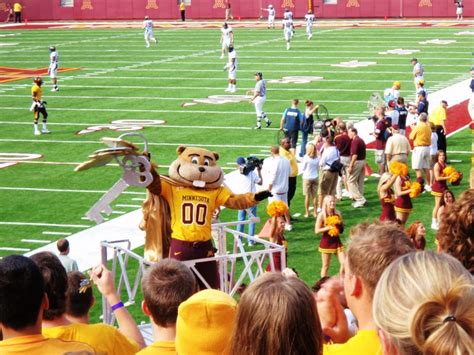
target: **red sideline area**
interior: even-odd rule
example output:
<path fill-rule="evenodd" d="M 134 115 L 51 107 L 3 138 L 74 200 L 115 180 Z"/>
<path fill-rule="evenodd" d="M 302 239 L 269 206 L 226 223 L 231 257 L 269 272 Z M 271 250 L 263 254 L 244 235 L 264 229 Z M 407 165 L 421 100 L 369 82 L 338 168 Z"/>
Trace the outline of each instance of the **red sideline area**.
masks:
<path fill-rule="evenodd" d="M 447 130 L 447 136 L 451 133 L 455 132 L 465 127 L 471 123 L 471 119 L 468 111 L 468 107 L 469 99 L 462 102 L 451 107 L 448 107 L 447 114 L 446 126 Z M 369 149 L 375 149 L 375 142 L 372 142 L 366 146 Z M 406 136 L 408 137 L 411 131 L 410 127 L 407 127 L 406 132 Z M 410 139 L 410 143 L 413 148 L 413 143 Z"/>

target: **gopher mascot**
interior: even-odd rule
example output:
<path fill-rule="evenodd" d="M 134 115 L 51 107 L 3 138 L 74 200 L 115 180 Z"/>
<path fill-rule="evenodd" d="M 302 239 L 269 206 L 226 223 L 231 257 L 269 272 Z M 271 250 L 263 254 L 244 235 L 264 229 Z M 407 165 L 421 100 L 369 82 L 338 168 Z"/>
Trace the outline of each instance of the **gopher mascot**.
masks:
<path fill-rule="evenodd" d="M 169 177 L 161 176 L 152 168 L 153 181 L 148 187 L 147 197 L 143 204 L 143 219 L 140 227 L 146 231 L 145 248 L 145 259 L 152 261 L 157 261 L 167 256 L 179 260 L 187 260 L 214 257 L 214 249 L 211 239 L 211 222 L 213 211 L 222 206 L 233 209 L 246 209 L 271 196 L 270 191 L 235 195 L 227 188 L 223 186 L 224 174 L 222 170 L 217 164 L 219 157 L 217 153 L 204 149 L 192 147 L 178 146 L 177 151 L 178 157 L 169 167 Z M 195 266 L 212 288 L 219 288 L 219 280 L 216 262 L 199 263 Z"/>

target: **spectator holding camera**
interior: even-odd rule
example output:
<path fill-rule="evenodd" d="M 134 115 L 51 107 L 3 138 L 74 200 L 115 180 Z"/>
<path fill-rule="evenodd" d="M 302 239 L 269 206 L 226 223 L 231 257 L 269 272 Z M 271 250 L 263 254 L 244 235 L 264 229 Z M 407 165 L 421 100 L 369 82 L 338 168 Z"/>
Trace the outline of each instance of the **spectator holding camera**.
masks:
<path fill-rule="evenodd" d="M 237 169 L 225 176 L 225 182 L 232 192 L 236 194 L 252 193 L 256 193 L 256 185 L 262 185 L 262 178 L 261 171 L 262 165 L 260 161 L 254 157 L 250 157 L 246 159 L 242 157 L 238 157 L 236 161 Z M 239 210 L 237 215 L 238 221 L 245 221 L 247 218 L 247 210 Z M 253 237 L 255 233 L 255 223 L 250 223 L 248 229 L 248 234 Z M 252 216 L 256 216 L 257 211 L 257 207 L 256 205 L 248 209 Z M 244 233 L 244 224 L 239 224 L 237 227 L 237 231 Z M 254 241 L 249 241 L 249 245 L 253 245 Z"/>

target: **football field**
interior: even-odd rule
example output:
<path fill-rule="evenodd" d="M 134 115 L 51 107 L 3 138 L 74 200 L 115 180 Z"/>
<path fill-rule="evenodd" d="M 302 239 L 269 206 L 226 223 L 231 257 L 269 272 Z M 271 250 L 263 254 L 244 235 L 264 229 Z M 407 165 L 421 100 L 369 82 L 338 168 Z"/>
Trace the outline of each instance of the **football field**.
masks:
<path fill-rule="evenodd" d="M 367 100 L 373 92 L 381 93 L 396 80 L 402 82 L 401 93 L 410 102 L 414 97 L 410 58 L 417 57 L 425 67 L 428 93 L 434 92 L 469 78 L 469 69 L 473 64 L 474 27 L 402 26 L 340 26 L 336 24 L 315 28 L 312 40 L 307 40 L 303 27 L 297 27 L 290 51 L 285 50 L 282 29 L 268 30 L 263 27 L 234 27 L 236 51 L 238 56 L 237 91 L 234 97 L 223 96 L 228 74 L 222 70 L 226 60 L 220 58 L 220 24 L 199 28 L 174 28 L 170 26 L 154 29 L 158 44 L 145 49 L 142 30 L 137 28 L 123 28 L 72 26 L 31 29 L 1 29 L 0 34 L 0 163 L 0 194 L 1 207 L 0 230 L 0 257 L 13 253 L 23 253 L 89 227 L 94 223 L 83 218 L 86 211 L 121 175 L 121 168 L 113 165 L 77 173 L 72 170 L 95 150 L 105 147 L 99 140 L 103 137 L 116 137 L 130 130 L 144 134 L 148 140 L 153 161 L 160 165 L 160 172 L 165 173 L 170 162 L 174 160 L 178 144 L 205 147 L 219 153 L 221 166 L 228 171 L 233 170 L 236 157 L 254 155 L 265 158 L 276 138 L 281 114 L 293 98 L 310 99 L 327 107 L 331 115 L 354 121 L 367 119 Z M 314 220 L 298 217 L 293 231 L 286 234 L 289 244 L 289 266 L 296 268 L 304 280 L 311 283 L 319 278 L 320 256 L 317 250 L 319 239 L 314 233 Z M 347 198 L 338 204 L 348 231 L 351 226 L 368 219 L 378 219 L 380 208 L 376 193 L 376 179 L 372 177 L 366 183 L 368 205 L 355 211 Z M 43 72 L 43 96 L 47 102 L 49 135 L 33 136 L 33 115 L 30 111 L 32 76 Z M 255 110 L 244 94 L 255 85 L 253 73 L 260 70 L 267 81 L 266 113 L 273 122 L 270 128 L 255 131 Z M 467 178 L 470 166 L 471 134 L 467 127 L 448 139 L 448 158 Z M 429 248 L 433 248 L 434 232 L 429 229 L 434 199 L 427 193 L 414 200 L 414 210 L 408 223 L 420 218 L 426 225 Z M 142 189 L 130 188 L 114 202 L 112 218 L 137 209 L 145 195 Z M 71 69 L 58 74 L 59 92 L 50 92 L 51 85 L 44 69 L 49 65 L 49 45 L 57 46 L 60 68 Z M 304 214 L 300 179 L 291 212 Z M 222 220 L 234 220 L 237 212 L 224 210 Z M 452 188 L 456 195 L 469 186 L 466 177 L 461 185 Z M 258 208 L 260 218 L 266 219 L 265 207 Z M 368 161 L 374 170 L 373 152 L 369 152 Z M 333 260 L 330 271 L 337 272 L 337 262 Z"/>

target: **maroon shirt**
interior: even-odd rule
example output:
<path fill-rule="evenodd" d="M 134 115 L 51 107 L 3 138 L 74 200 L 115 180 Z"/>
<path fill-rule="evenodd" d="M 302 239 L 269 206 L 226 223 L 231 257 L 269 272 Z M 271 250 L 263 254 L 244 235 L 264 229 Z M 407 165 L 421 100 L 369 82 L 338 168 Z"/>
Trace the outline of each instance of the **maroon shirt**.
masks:
<path fill-rule="evenodd" d="M 384 119 L 377 121 L 377 122 L 374 129 L 380 133 L 376 133 L 376 140 L 375 142 L 376 150 L 384 150 L 385 148 L 386 143 L 385 132 L 390 125 L 390 123 L 385 119 Z"/>
<path fill-rule="evenodd" d="M 358 136 L 356 136 L 352 139 L 351 144 L 350 151 L 350 155 L 357 155 L 357 160 L 365 160 L 366 156 L 366 147 L 365 142 Z"/>
<path fill-rule="evenodd" d="M 351 146 L 351 141 L 350 137 L 346 134 L 340 134 L 335 137 L 334 141 L 336 146 L 339 151 L 341 156 L 349 157 L 350 156 Z"/>

